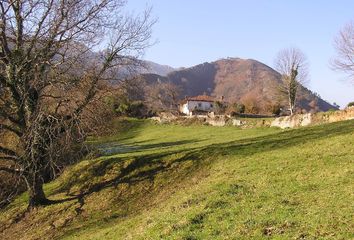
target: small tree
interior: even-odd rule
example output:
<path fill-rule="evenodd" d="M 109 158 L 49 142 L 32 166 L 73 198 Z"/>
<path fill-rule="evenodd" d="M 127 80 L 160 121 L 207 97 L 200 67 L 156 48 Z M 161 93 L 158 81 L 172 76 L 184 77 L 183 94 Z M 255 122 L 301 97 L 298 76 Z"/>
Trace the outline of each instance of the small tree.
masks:
<path fill-rule="evenodd" d="M 302 51 L 296 48 L 288 48 L 280 51 L 277 56 L 275 62 L 275 67 L 277 71 L 281 74 L 281 78 L 282 82 L 279 86 L 279 93 L 287 97 L 289 108 L 291 115 L 295 113 L 296 103 L 298 91 L 300 86 L 305 84 L 307 81 L 308 69 L 308 65 L 306 57 L 302 52 Z"/>
<path fill-rule="evenodd" d="M 350 22 L 342 29 L 340 31 L 337 36 L 336 36 L 334 41 L 334 45 L 336 52 L 336 57 L 332 60 L 331 64 L 334 70 L 337 70 L 342 71 L 349 75 L 350 79 L 354 84 L 354 22 Z"/>
<path fill-rule="evenodd" d="M 9 132 L 17 138 L 17 146 L 7 146 L 1 143 L 0 150 L 0 164 L 0 170 L 20 176 L 25 181 L 29 194 L 29 207 L 51 203 L 47 198 L 43 190 L 43 183 L 46 175 L 57 166 L 58 161 L 62 160 L 62 154 L 75 143 L 80 143 L 85 139 L 84 116 L 85 111 L 98 96 L 101 81 L 117 79 L 111 72 L 121 66 L 131 66 L 139 63 L 138 58 L 150 44 L 151 28 L 154 22 L 150 16 L 150 9 L 139 16 L 135 16 L 124 14 L 125 0 L 72 0 L 68 1 L 56 0 L 0 0 L 0 131 Z M 99 48 L 103 49 L 98 54 L 92 50 Z"/>

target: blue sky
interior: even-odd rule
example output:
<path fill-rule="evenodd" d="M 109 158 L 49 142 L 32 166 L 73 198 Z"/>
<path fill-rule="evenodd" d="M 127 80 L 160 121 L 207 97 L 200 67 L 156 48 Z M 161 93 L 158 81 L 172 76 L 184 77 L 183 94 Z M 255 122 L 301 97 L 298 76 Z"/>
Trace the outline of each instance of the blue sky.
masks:
<path fill-rule="evenodd" d="M 257 0 L 240 1 L 235 0 L 128 0 L 128 8 L 137 13 L 142 10 L 148 5 L 153 7 L 153 15 L 157 17 L 158 21 L 154 28 L 153 34 L 158 43 L 146 51 L 145 59 L 175 67 L 188 67 L 205 62 L 214 61 L 221 58 L 230 57 L 250 58 L 255 59 L 273 67 L 276 54 L 281 48 L 294 47 L 300 48 L 307 55 L 310 65 L 310 81 L 307 87 L 320 94 L 322 98 L 332 103 L 336 102 L 343 107 L 349 102 L 354 100 L 354 84 L 349 83 L 343 74 L 331 70 L 329 62 L 335 54 L 333 46 L 333 38 L 346 23 L 354 19 L 354 1 L 344 0 L 333 1 L 329 0 L 316 1 L 302 0 Z"/>

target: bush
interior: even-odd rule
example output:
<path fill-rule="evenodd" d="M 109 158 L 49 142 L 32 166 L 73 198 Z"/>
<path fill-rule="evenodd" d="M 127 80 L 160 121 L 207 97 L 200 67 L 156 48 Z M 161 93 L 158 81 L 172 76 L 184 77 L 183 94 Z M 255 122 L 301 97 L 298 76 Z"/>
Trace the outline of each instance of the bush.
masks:
<path fill-rule="evenodd" d="M 283 108 L 281 104 L 279 102 L 269 101 L 271 100 L 266 100 L 263 102 L 262 109 L 262 113 L 275 115 L 278 116 L 281 114 Z"/>
<path fill-rule="evenodd" d="M 255 102 L 247 102 L 245 105 L 245 112 L 249 113 L 250 114 L 258 114 L 260 113 L 260 109 L 257 103 Z"/>
<path fill-rule="evenodd" d="M 262 109 L 261 109 L 263 104 L 261 103 L 263 102 L 261 98 L 255 93 L 248 93 L 241 99 L 243 104 L 245 105 L 245 113 L 254 114 L 258 114 L 260 113 Z"/>
<path fill-rule="evenodd" d="M 20 179 L 17 177 L 13 175 L 8 173 L 0 172 L 0 209 L 1 209 L 10 203 L 17 195 L 26 191 L 26 186 L 24 182 Z M 16 186 L 15 188 L 13 187 Z"/>
<path fill-rule="evenodd" d="M 272 114 L 277 115 L 277 116 L 280 115 L 280 114 L 282 110 L 281 106 L 278 104 L 274 105 L 272 105 L 271 109 L 270 109 Z"/>
<path fill-rule="evenodd" d="M 216 114 L 224 114 L 226 109 L 226 105 L 223 102 L 217 101 L 215 102 L 214 103 L 214 110 Z"/>
<path fill-rule="evenodd" d="M 240 113 L 244 113 L 245 111 L 245 105 L 241 103 L 233 103 L 231 104 L 230 104 L 227 110 L 228 113 L 232 115 L 235 114 Z"/>
<path fill-rule="evenodd" d="M 240 113 L 245 113 L 245 105 L 241 103 L 242 104 L 237 104 L 236 109 L 237 112 Z"/>
<path fill-rule="evenodd" d="M 127 102 L 122 102 L 118 104 L 116 104 L 115 112 L 116 112 L 118 116 L 122 116 L 135 117 L 139 118 L 150 117 L 154 115 L 154 113 L 150 111 L 146 105 L 141 101 L 131 101 L 133 102 L 125 101 Z"/>
<path fill-rule="evenodd" d="M 347 107 L 353 107 L 354 106 L 354 102 L 349 102 L 351 103 L 348 103 Z"/>

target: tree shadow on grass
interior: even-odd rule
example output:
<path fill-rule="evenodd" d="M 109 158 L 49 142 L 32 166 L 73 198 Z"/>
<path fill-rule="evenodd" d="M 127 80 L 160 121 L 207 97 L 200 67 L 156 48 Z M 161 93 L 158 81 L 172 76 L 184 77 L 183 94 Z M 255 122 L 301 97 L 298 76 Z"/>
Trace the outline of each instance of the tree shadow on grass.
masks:
<path fill-rule="evenodd" d="M 119 142 L 114 142 L 102 144 L 96 146 L 101 154 L 103 155 L 101 156 L 111 156 L 117 154 L 123 153 L 140 152 L 153 149 L 157 149 L 168 148 L 181 145 L 200 142 L 200 140 L 195 139 L 191 139 L 189 140 L 185 140 L 169 142 L 164 142 L 160 143 L 137 145 L 136 141 L 132 144 L 126 145 Z M 147 142 L 149 141 L 145 141 L 143 142 Z"/>
<path fill-rule="evenodd" d="M 239 140 L 221 144 L 214 144 L 208 147 L 208 151 L 221 154 L 222 155 L 228 155 L 249 156 L 261 152 L 265 152 L 279 149 L 283 149 L 296 146 L 300 144 L 304 144 L 312 141 L 348 134 L 354 134 L 354 121 L 344 121 L 346 122 L 341 122 L 311 127 L 287 130 L 282 132 L 259 137 Z"/>
<path fill-rule="evenodd" d="M 81 185 L 85 186 L 85 183 L 89 183 L 93 178 L 102 177 L 108 173 L 113 171 L 117 176 L 110 180 L 95 184 L 90 187 L 90 189 L 86 189 L 81 195 L 88 195 L 89 193 L 96 192 L 104 188 L 109 187 L 118 182 L 125 183 L 131 183 L 135 181 L 149 179 L 152 181 L 155 174 L 162 172 L 169 168 L 172 164 L 183 161 L 186 159 L 195 160 L 198 155 L 192 156 L 193 149 L 189 149 L 189 151 L 183 150 L 167 150 L 171 147 L 199 142 L 196 140 L 184 140 L 182 141 L 168 142 L 157 144 L 146 144 L 137 149 L 128 148 L 125 152 L 136 152 L 145 151 L 151 149 L 158 149 L 165 148 L 166 151 L 139 156 L 117 157 L 113 156 L 117 153 L 107 152 L 105 156 L 106 158 L 95 160 L 81 167 L 76 171 L 70 171 L 70 175 L 65 178 L 63 184 L 53 192 L 50 194 L 53 195 L 63 192 L 67 192 L 68 195 L 70 190 L 73 186 Z M 183 156 L 173 160 L 173 161 L 164 160 L 164 158 L 177 154 L 181 154 L 183 152 Z M 125 177 L 134 171 L 135 175 L 130 176 L 130 179 Z M 123 145 L 117 144 L 120 149 Z M 72 197 L 66 200 L 73 200 Z"/>
<path fill-rule="evenodd" d="M 153 181 L 158 174 L 167 174 L 173 167 L 178 168 L 179 164 L 189 160 L 192 164 L 183 174 L 190 175 L 198 169 L 204 167 L 213 161 L 214 157 L 230 155 L 242 157 L 278 149 L 284 149 L 306 143 L 310 141 L 348 134 L 354 133 L 354 121 L 348 121 L 346 122 L 336 123 L 285 131 L 269 135 L 217 144 L 185 150 L 168 151 L 161 153 L 157 153 L 133 157 L 135 158 L 110 158 L 103 161 L 90 170 L 94 176 L 103 176 L 110 167 L 121 163 L 121 168 L 117 171 L 117 175 L 109 180 L 96 183 L 87 187 L 77 194 L 70 194 L 69 191 L 72 185 L 64 185 L 56 191 L 57 193 L 67 191 L 70 198 L 56 201 L 61 202 L 77 199 L 80 204 L 79 210 L 84 206 L 84 198 L 89 195 L 107 188 L 116 186 L 122 183 L 126 183 L 130 186 L 138 182 L 146 180 Z M 188 141 L 179 141 L 174 144 L 169 142 L 162 146 L 166 147 L 189 143 Z M 153 144 L 147 145 L 146 149 L 158 147 Z M 70 182 L 77 183 L 77 179 L 71 179 Z M 192 139 L 190 142 L 196 141 Z"/>
<path fill-rule="evenodd" d="M 80 177 L 76 177 L 66 180 L 74 184 L 64 185 L 57 189 L 57 193 L 61 193 L 67 191 L 68 198 L 53 201 L 53 203 L 57 203 L 69 201 L 74 201 L 69 205 L 76 206 L 75 210 L 78 216 L 82 212 L 88 197 L 92 194 L 97 193 L 105 189 L 117 187 L 120 184 L 127 184 L 128 188 L 134 188 L 134 185 L 144 181 L 154 182 L 158 176 L 164 175 L 174 181 L 181 181 L 181 179 L 191 179 L 194 173 L 212 163 L 214 159 L 224 156 L 233 156 L 240 158 L 263 152 L 293 147 L 313 141 L 322 139 L 354 133 L 354 121 L 344 122 L 284 131 L 259 137 L 255 137 L 224 143 L 192 148 L 185 150 L 170 150 L 160 153 L 152 153 L 140 156 L 120 158 L 118 157 L 113 157 L 100 161 L 86 169 L 80 169 L 80 171 L 91 171 L 89 176 L 95 177 L 103 176 L 111 169 L 118 169 L 113 177 L 107 180 L 103 177 L 101 181 L 81 187 L 77 193 L 69 192 L 72 186 L 80 181 Z M 121 203 L 132 201 L 131 195 L 118 196 Z M 116 216 L 111 218 L 107 218 L 102 216 L 105 225 L 110 221 L 116 221 Z M 127 210 L 117 215 L 122 216 L 127 216 L 123 214 L 133 214 L 132 210 Z M 66 231 L 65 233 L 79 230 L 80 226 Z M 171 144 L 167 143 L 164 147 L 175 146 L 177 144 Z M 158 147 L 147 144 L 147 149 Z M 181 165 L 188 161 L 188 168 L 183 168 L 187 165 Z M 150 193 L 150 189 L 146 189 L 146 194 L 156 194 Z M 144 201 L 148 199 L 148 195 L 145 195 Z M 88 224 L 98 224 L 96 221 Z M 112 168 L 112 166 L 118 167 L 120 168 Z M 177 174 L 175 170 L 180 170 Z M 134 213 L 138 214 L 134 208 Z"/>
<path fill-rule="evenodd" d="M 168 173 L 172 168 L 176 168 L 186 161 L 191 161 L 193 164 L 188 167 L 188 170 L 184 169 L 183 175 L 188 175 L 193 173 L 206 164 L 200 164 L 200 161 L 204 159 L 199 155 L 199 149 L 194 149 L 186 151 L 184 150 L 173 151 L 136 157 L 132 159 L 130 158 L 111 158 L 101 162 L 102 163 L 95 167 L 94 173 L 91 177 L 103 176 L 108 168 L 117 164 L 122 165 L 121 169 L 117 171 L 117 175 L 109 180 L 98 182 L 94 184 L 90 184 L 80 189 L 78 193 L 70 193 L 70 190 L 73 185 L 65 185 L 56 190 L 53 194 L 65 192 L 68 198 L 50 201 L 52 204 L 76 200 L 80 205 L 74 210 L 79 214 L 80 214 L 85 203 L 85 198 L 90 195 L 112 187 L 116 187 L 120 184 L 128 184 L 129 187 L 140 182 L 147 180 L 152 183 L 157 175 L 169 176 Z M 164 159 L 176 154 L 180 156 L 170 161 L 168 160 Z M 76 180 L 72 179 L 69 181 L 77 184 Z"/>
<path fill-rule="evenodd" d="M 76 207 L 75 211 L 79 215 L 82 211 L 88 196 L 96 192 L 99 192 L 107 188 L 115 187 L 122 183 L 128 184 L 128 188 L 132 188 L 134 184 L 147 180 L 153 182 L 159 174 L 163 174 L 168 177 L 176 178 L 178 174 L 183 174 L 187 181 L 195 172 L 213 162 L 214 157 L 221 158 L 228 155 L 240 158 L 263 152 L 294 147 L 316 140 L 319 140 L 342 135 L 354 134 L 354 121 L 347 121 L 345 122 L 335 123 L 312 127 L 308 127 L 294 130 L 288 130 L 264 136 L 250 138 L 218 144 L 213 144 L 208 146 L 191 148 L 187 150 L 167 150 L 162 153 L 152 153 L 131 158 L 123 158 L 113 157 L 106 159 L 100 160 L 94 164 L 87 167 L 81 168 L 79 174 L 65 180 L 74 183 L 65 185 L 58 188 L 54 194 L 69 191 L 73 184 L 77 184 L 81 181 L 80 176 L 83 172 L 90 171 L 89 177 L 104 176 L 109 169 L 113 166 L 119 167 L 114 176 L 108 180 L 102 177 L 99 182 L 80 188 L 77 193 L 72 193 L 68 192 L 66 199 L 53 200 L 52 203 L 60 203 L 70 201 L 70 205 Z M 188 160 L 191 164 L 188 168 L 184 168 L 180 171 L 176 173 L 173 172 Z M 130 201 L 129 196 L 124 196 L 120 201 Z M 153 145 L 147 144 L 146 148 L 149 149 L 159 147 Z M 177 145 L 175 144 L 165 144 L 166 149 Z M 84 225 L 80 225 L 71 231 L 76 231 Z M 72 230 L 68 229 L 60 233 L 64 234 Z M 66 211 L 68 206 L 66 206 L 59 211 Z M 96 221 L 91 224 L 97 224 Z M 105 217 L 101 216 L 102 220 Z"/>
<path fill-rule="evenodd" d="M 105 132 L 102 134 L 95 135 L 95 134 L 90 136 L 88 141 L 90 145 L 94 145 L 99 144 L 103 142 L 107 143 L 108 142 L 114 142 L 119 141 L 121 142 L 128 141 L 137 136 L 141 133 L 146 125 L 149 124 L 146 120 L 138 119 L 132 119 L 118 118 L 109 123 L 108 124 L 110 131 Z"/>

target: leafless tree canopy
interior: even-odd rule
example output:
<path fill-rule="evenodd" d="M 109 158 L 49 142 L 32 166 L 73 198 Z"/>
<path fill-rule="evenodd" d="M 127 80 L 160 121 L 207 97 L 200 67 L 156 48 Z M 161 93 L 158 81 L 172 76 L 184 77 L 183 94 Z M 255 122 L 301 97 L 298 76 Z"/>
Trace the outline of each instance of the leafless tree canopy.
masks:
<path fill-rule="evenodd" d="M 306 85 L 308 78 L 308 64 L 307 59 L 303 52 L 299 49 L 295 48 L 287 48 L 289 49 L 284 49 L 279 52 L 276 58 L 275 63 L 275 67 L 278 72 L 282 75 L 282 82 L 279 88 L 279 92 L 287 97 L 289 105 L 289 109 L 292 115 L 295 111 L 296 103 L 296 99 L 298 91 L 300 85 Z"/>
<path fill-rule="evenodd" d="M 156 82 L 156 83 L 146 87 L 146 91 L 145 96 L 147 104 L 154 110 L 158 112 L 161 111 L 176 111 L 177 109 L 176 103 L 178 102 L 178 98 L 180 94 L 181 90 L 181 88 L 171 82 L 158 82 L 160 81 Z"/>
<path fill-rule="evenodd" d="M 127 3 L 123 0 L 0 0 L 0 131 L 9 133 L 16 137 L 16 146 L 0 142 L 0 170 L 20 176 L 26 182 L 30 198 L 29 203 L 31 207 L 48 203 L 42 188 L 44 176 L 56 166 L 57 161 L 61 159 L 64 148 L 70 148 L 74 143 L 83 141 L 85 136 L 82 116 L 85 111 L 98 96 L 101 80 L 114 80 L 116 76 L 110 74 L 112 69 L 122 66 L 131 66 L 139 63 L 138 59 L 150 44 L 151 30 L 154 20 L 150 17 L 150 9 L 139 15 L 130 15 L 125 13 L 124 5 Z M 99 60 L 92 56 L 99 53 Z"/>
<path fill-rule="evenodd" d="M 354 22 L 350 22 L 352 23 L 347 24 L 338 34 L 335 39 L 334 44 L 334 46 L 336 50 L 336 56 L 332 61 L 331 63 L 334 69 L 342 71 L 348 74 L 352 82 L 354 83 Z"/>

